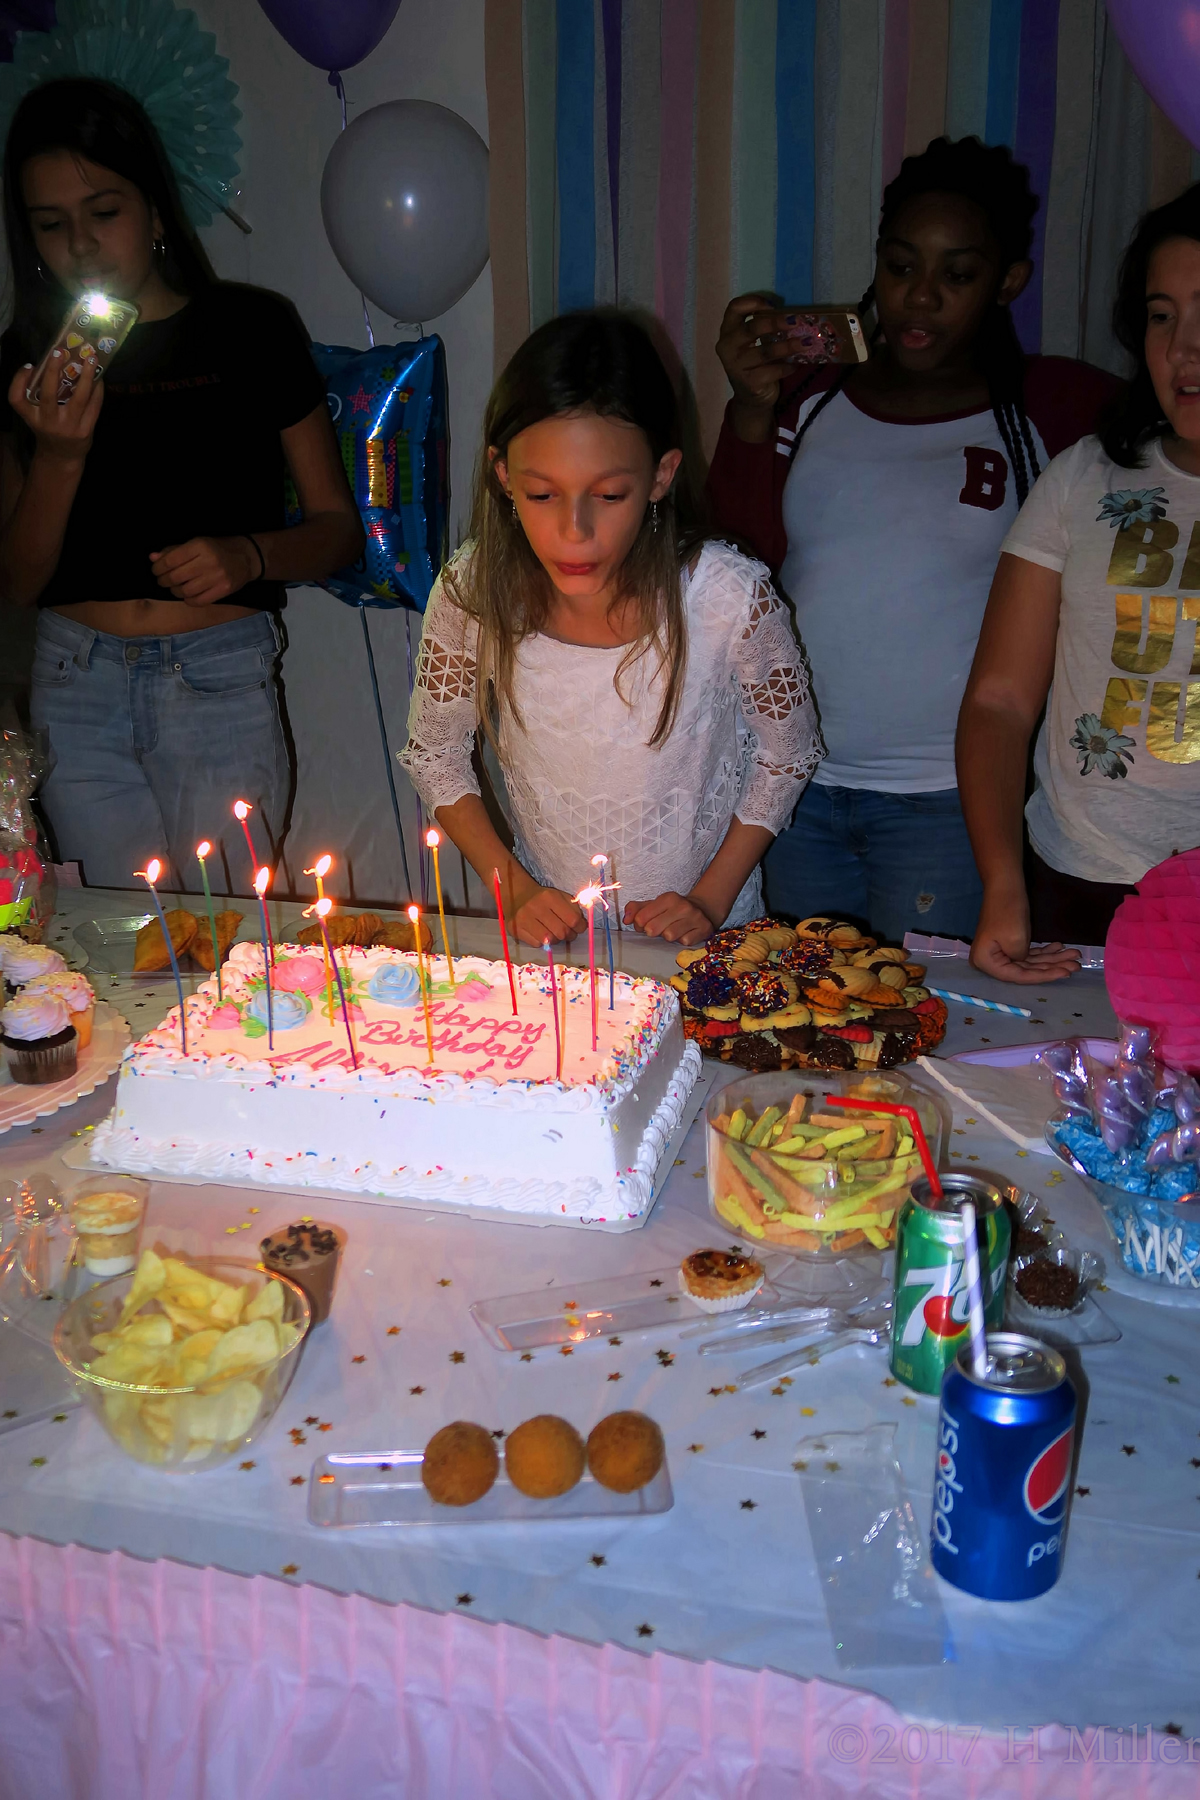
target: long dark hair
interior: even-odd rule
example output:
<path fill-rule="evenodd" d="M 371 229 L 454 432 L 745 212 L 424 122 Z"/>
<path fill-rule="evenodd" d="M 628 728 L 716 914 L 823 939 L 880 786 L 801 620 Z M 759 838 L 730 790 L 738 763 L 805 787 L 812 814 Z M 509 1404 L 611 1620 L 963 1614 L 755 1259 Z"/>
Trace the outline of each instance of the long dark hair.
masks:
<path fill-rule="evenodd" d="M 72 297 L 39 261 L 21 189 L 22 171 L 32 157 L 61 149 L 118 174 L 135 185 L 160 218 L 162 249 L 161 273 L 174 291 L 192 295 L 215 281 L 214 273 L 188 222 L 164 148 L 144 109 L 130 94 L 108 82 L 87 78 L 65 78 L 44 83 L 24 96 L 13 117 L 5 146 L 3 170 L 4 222 L 12 274 L 13 328 L 22 360 L 37 360 L 46 350 Z"/>
<path fill-rule="evenodd" d="M 515 436 L 548 418 L 586 412 L 631 423 L 644 433 L 655 465 L 671 450 L 683 448 L 684 435 L 678 398 L 649 333 L 633 317 L 612 308 L 557 316 L 532 333 L 516 351 L 493 388 L 485 414 L 482 452 L 476 475 L 470 553 L 446 572 L 449 593 L 478 624 L 477 691 L 481 724 L 492 735 L 493 708 L 507 711 L 521 724 L 513 688 L 516 647 L 544 626 L 551 602 L 551 581 L 531 548 L 487 451 L 504 453 Z M 672 727 L 681 696 L 687 652 L 680 565 L 701 538 L 693 486 L 682 465 L 665 499 L 647 511 L 621 571 L 616 603 L 633 601 L 640 631 L 617 669 L 616 682 L 641 655 L 653 652 L 665 677 L 662 705 L 650 743 L 661 743 Z"/>
<path fill-rule="evenodd" d="M 956 193 L 982 209 L 1000 249 L 1002 270 L 1028 258 L 1032 242 L 1032 220 L 1040 202 L 1030 189 L 1028 170 L 1003 146 L 985 146 L 976 136 L 953 141 L 944 136 L 931 141 L 923 153 L 905 158 L 898 174 L 884 191 L 879 229 L 881 241 L 902 205 L 912 198 L 931 192 Z M 1023 397 L 1025 359 L 1008 306 L 996 303 L 986 311 L 973 346 L 974 364 L 986 381 L 993 413 L 1012 468 L 1018 503 L 1022 505 L 1040 469 Z M 793 456 L 808 428 L 844 385 L 852 369 L 846 367 L 812 410 L 793 443 Z M 872 286 L 859 304 L 865 311 L 875 299 Z"/>
<path fill-rule="evenodd" d="M 1183 237 L 1200 242 L 1200 182 L 1170 202 L 1143 215 L 1121 261 L 1113 310 L 1113 333 L 1134 360 L 1134 374 L 1103 419 L 1099 434 L 1103 450 L 1119 467 L 1134 468 L 1144 466 L 1143 450 L 1170 429 L 1150 378 L 1145 352 L 1147 314 L 1146 293 L 1149 265 L 1154 251 L 1166 240 Z"/>

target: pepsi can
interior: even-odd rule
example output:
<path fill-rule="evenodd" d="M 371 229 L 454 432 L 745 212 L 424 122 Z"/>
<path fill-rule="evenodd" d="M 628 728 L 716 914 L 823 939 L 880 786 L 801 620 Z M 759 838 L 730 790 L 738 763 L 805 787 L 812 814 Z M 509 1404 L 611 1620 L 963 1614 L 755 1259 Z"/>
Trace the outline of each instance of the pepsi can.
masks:
<path fill-rule="evenodd" d="M 935 1571 L 959 1588 L 984 1599 L 1013 1601 L 1032 1598 L 1050 1589 L 1058 1578 L 1067 1524 L 1076 1406 L 1075 1394 L 1060 1354 L 1032 1337 L 1010 1332 L 988 1332 L 986 1373 L 976 1375 L 969 1346 L 963 1349 L 945 1375 L 940 1407 L 932 1525 L 932 1559 Z"/>

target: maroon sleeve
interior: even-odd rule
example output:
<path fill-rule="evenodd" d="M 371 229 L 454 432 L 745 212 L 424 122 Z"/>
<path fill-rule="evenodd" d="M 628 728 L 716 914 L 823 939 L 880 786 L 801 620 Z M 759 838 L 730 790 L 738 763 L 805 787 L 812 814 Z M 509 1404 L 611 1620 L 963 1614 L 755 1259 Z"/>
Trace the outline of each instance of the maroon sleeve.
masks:
<path fill-rule="evenodd" d="M 731 421 L 732 400 L 727 407 L 707 479 L 706 496 L 711 523 L 716 534 L 734 538 L 777 574 L 788 549 L 783 520 L 783 491 L 790 468 L 797 419 L 803 402 L 825 390 L 841 371 L 831 364 L 814 375 L 799 373 L 785 384 L 771 437 L 764 443 L 747 443 L 736 436 Z"/>
<path fill-rule="evenodd" d="M 1050 456 L 1054 457 L 1097 429 L 1101 415 L 1125 385 L 1119 378 L 1084 362 L 1057 356 L 1033 356 L 1027 360 L 1025 376 L 1025 403 L 1028 416 L 1039 432 Z"/>

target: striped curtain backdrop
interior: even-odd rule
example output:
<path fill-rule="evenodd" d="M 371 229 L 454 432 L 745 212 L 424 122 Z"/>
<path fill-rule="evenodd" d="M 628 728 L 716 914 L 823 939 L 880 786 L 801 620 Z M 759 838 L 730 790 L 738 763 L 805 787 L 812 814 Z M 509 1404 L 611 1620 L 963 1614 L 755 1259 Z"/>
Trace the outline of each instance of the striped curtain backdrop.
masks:
<path fill-rule="evenodd" d="M 1010 145 L 1043 200 L 1035 221 L 1035 276 L 1014 311 L 1025 347 L 1121 366 L 1108 327 L 1116 259 L 1138 213 L 1180 191 L 1193 177 L 1193 152 L 1142 91 L 1107 24 L 1103 0 L 486 0 L 486 50 L 492 177 L 492 252 L 497 367 L 531 328 L 560 311 L 614 301 L 653 311 L 663 321 L 695 386 L 705 444 L 711 451 L 728 389 L 712 349 L 725 305 L 734 293 L 768 288 L 788 301 L 853 302 L 869 284 L 881 192 L 904 158 L 943 131 Z"/>

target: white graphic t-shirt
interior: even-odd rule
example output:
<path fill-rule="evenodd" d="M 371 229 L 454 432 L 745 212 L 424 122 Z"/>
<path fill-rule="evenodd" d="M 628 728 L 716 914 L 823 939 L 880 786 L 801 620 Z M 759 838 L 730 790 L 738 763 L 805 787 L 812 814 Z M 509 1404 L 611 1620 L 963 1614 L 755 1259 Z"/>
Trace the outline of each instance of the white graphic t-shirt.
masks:
<path fill-rule="evenodd" d="M 1057 871 L 1100 882 L 1133 883 L 1168 855 L 1200 844 L 1200 479 L 1184 474 L 1155 442 L 1143 470 L 1128 470 L 1111 462 L 1093 435 L 1056 457 L 1036 484 L 1003 546 L 1006 552 L 1062 574 L 1062 598 L 1053 683 L 1035 753 L 1036 790 L 1026 809 L 1031 841 L 1041 858 Z"/>
<path fill-rule="evenodd" d="M 782 502 L 788 549 L 780 574 L 812 667 L 814 692 L 827 754 L 813 778 L 817 784 L 896 793 L 929 793 L 955 788 L 955 727 L 1001 545 L 1018 510 L 1009 458 L 990 408 L 924 420 L 880 419 L 841 392 L 816 419 L 788 475 Z M 1035 424 L 1030 427 L 1041 468 L 1050 460 Z M 799 409 L 798 428 L 821 397 L 816 394 Z"/>

